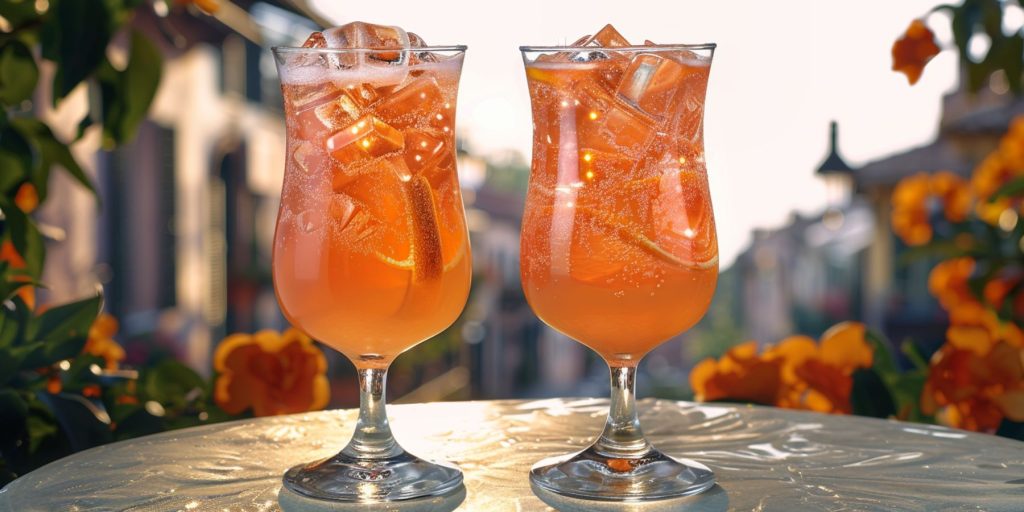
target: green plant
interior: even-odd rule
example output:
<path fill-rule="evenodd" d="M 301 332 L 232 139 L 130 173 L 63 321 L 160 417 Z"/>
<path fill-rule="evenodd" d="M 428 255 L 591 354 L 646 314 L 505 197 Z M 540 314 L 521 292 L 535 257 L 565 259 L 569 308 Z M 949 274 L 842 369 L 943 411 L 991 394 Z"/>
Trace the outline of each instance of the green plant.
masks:
<path fill-rule="evenodd" d="M 51 170 L 62 169 L 95 195 L 92 183 L 67 146 L 70 141 L 60 140 L 40 116 L 45 107 L 35 102 L 40 98 L 51 97 L 53 107 L 59 107 L 75 88 L 87 87 L 91 108 L 79 125 L 78 138 L 90 125 L 100 128 L 106 150 L 130 141 L 147 112 L 160 80 L 162 57 L 155 45 L 128 23 L 143 0 L 51 0 L 47 2 L 8 0 L 0 3 L 0 171 L 0 241 L 4 246 L 0 260 L 0 413 L 0 483 L 66 453 L 73 440 L 59 430 L 53 404 L 45 390 L 58 373 L 65 390 L 80 388 L 99 378 L 87 369 L 96 366 L 95 357 L 82 354 L 91 327 L 102 306 L 101 294 L 64 304 L 40 308 L 34 304 L 34 288 L 40 288 L 45 259 L 45 243 L 31 211 L 46 199 Z M 124 66 L 116 66 L 107 58 L 107 49 L 116 35 L 125 34 L 129 53 Z M 41 83 L 43 61 L 53 68 L 52 80 Z"/>

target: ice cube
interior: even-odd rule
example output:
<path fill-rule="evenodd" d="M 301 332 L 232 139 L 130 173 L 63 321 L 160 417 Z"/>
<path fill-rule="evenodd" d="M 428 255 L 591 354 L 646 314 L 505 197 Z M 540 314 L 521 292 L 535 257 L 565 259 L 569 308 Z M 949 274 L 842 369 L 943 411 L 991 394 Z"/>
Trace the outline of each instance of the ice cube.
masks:
<path fill-rule="evenodd" d="M 393 263 L 401 262 L 410 256 L 409 220 L 409 200 L 405 191 L 406 181 L 399 177 L 400 169 L 405 167 L 401 156 L 378 159 L 356 172 L 346 169 L 335 174 L 333 186 L 335 194 L 328 210 L 337 224 L 342 227 L 342 234 L 351 237 L 351 241 L 361 245 L 356 249 L 368 251 L 383 261 Z"/>
<path fill-rule="evenodd" d="M 413 48 L 422 48 L 427 46 L 424 40 L 418 35 L 408 31 L 407 35 L 409 39 L 410 47 Z"/>
<path fill-rule="evenodd" d="M 411 130 L 405 133 L 405 146 L 404 157 L 406 165 L 413 174 L 434 174 L 444 158 L 449 157 L 449 151 L 443 134 L 426 130 Z M 431 182 L 435 181 L 436 177 L 428 176 Z"/>
<path fill-rule="evenodd" d="M 410 45 L 410 39 L 407 33 L 399 27 L 379 25 L 356 21 L 342 26 L 330 28 L 323 31 L 323 36 L 329 48 L 349 48 L 378 50 L 382 51 L 338 52 L 327 56 L 333 66 L 346 69 L 357 67 L 373 76 L 372 82 L 379 85 L 395 84 L 403 82 L 407 73 L 408 56 Z"/>
<path fill-rule="evenodd" d="M 388 153 L 402 149 L 404 145 L 404 138 L 401 132 L 369 113 L 352 124 L 329 137 L 326 142 L 327 151 L 337 160 L 344 163 L 354 163 L 363 159 L 380 157 Z"/>
<path fill-rule="evenodd" d="M 331 132 L 340 130 L 350 125 L 361 116 L 361 106 L 348 94 L 346 93 L 341 95 L 333 101 L 328 102 L 315 108 L 313 111 L 318 121 Z"/>
<path fill-rule="evenodd" d="M 660 117 L 670 115 L 670 106 L 687 73 L 686 69 L 676 60 L 655 53 L 642 53 L 634 56 L 616 91 L 619 97 L 651 116 Z"/>
<path fill-rule="evenodd" d="M 327 48 L 327 42 L 325 37 L 322 32 L 313 32 L 307 39 L 303 44 L 302 47 L 307 48 Z"/>
<path fill-rule="evenodd" d="M 631 156 L 639 156 L 657 133 L 657 121 L 631 105 L 617 99 L 602 89 L 591 84 L 585 84 L 579 98 L 580 104 L 577 108 L 577 126 L 581 146 L 586 146 L 599 151 L 610 153 L 619 153 Z"/>
<path fill-rule="evenodd" d="M 443 111 L 445 107 L 441 90 L 436 80 L 429 76 L 422 76 L 413 80 L 409 84 L 385 97 L 374 104 L 374 109 L 380 117 L 398 128 L 403 128 L 416 124 L 419 119 L 428 114 L 433 117 L 431 123 L 448 119 L 450 115 Z M 439 114 L 443 119 L 436 119 Z"/>
<path fill-rule="evenodd" d="M 312 143 L 307 141 L 301 141 L 292 152 L 292 160 L 296 168 L 303 174 L 310 174 L 318 169 L 315 160 L 315 149 Z"/>
<path fill-rule="evenodd" d="M 388 49 L 393 48 L 404 49 L 410 47 L 410 37 L 401 27 L 379 25 L 356 21 L 337 27 L 330 28 L 323 31 L 323 35 L 329 48 L 355 48 Z"/>
<path fill-rule="evenodd" d="M 619 47 L 627 47 L 631 45 L 611 24 L 607 24 L 598 32 L 591 37 L 583 41 L 582 44 L 573 44 L 573 46 L 596 46 L 608 48 Z"/>
<path fill-rule="evenodd" d="M 362 104 L 354 99 L 351 93 L 343 89 L 335 89 L 321 96 L 297 105 L 294 117 L 302 137 L 311 140 L 318 136 L 322 136 L 322 132 L 332 133 L 350 125 L 354 121 L 360 117 Z"/>

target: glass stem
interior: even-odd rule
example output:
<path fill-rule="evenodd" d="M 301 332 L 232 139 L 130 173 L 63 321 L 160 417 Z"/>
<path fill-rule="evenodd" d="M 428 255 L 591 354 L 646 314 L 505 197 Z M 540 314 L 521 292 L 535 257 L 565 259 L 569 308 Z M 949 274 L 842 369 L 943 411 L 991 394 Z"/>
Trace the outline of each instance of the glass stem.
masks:
<path fill-rule="evenodd" d="M 386 459 L 402 454 L 404 450 L 398 444 L 391 432 L 385 409 L 385 394 L 387 369 L 375 368 L 358 369 L 360 392 L 360 407 L 358 421 L 352 438 L 346 447 L 342 450 L 343 454 L 351 457 L 372 460 Z"/>
<path fill-rule="evenodd" d="M 611 385 L 610 407 L 604 430 L 592 448 L 604 457 L 631 459 L 643 457 L 651 450 L 651 446 L 645 438 L 639 423 L 635 401 L 635 388 L 636 366 L 620 366 L 610 365 Z"/>

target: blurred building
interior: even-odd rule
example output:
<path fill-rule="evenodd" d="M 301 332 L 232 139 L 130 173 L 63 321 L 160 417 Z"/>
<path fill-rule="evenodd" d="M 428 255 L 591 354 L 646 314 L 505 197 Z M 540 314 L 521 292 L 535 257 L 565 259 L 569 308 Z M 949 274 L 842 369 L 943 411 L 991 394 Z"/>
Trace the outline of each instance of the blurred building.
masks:
<path fill-rule="evenodd" d="M 157 3 L 139 8 L 131 24 L 157 44 L 165 58 L 161 83 L 147 119 L 132 142 L 112 151 L 103 151 L 95 129 L 74 147 L 77 157 L 96 182 L 103 203 L 101 208 L 66 179 L 54 179 L 53 197 L 42 217 L 44 222 L 63 227 L 64 238 L 48 246 L 47 283 L 55 283 L 51 300 L 65 300 L 82 294 L 100 283 L 104 286 L 106 310 L 121 319 L 121 332 L 135 360 L 171 355 L 208 374 L 213 344 L 228 332 L 282 327 L 269 276 L 270 249 L 283 169 L 284 128 L 277 74 L 265 46 L 294 43 L 294 36 L 316 29 L 308 20 L 272 2 L 234 2 L 239 6 L 220 16 L 259 22 L 245 30 L 248 40 L 216 19 L 182 10 L 160 11 Z M 55 127 L 74 127 L 89 103 L 82 87 L 55 112 L 43 112 Z M 115 42 L 112 51 L 127 51 Z M 67 140 L 75 133 L 59 133 Z"/>
<path fill-rule="evenodd" d="M 890 199 L 895 185 L 903 178 L 921 172 L 951 171 L 967 179 L 975 165 L 995 148 L 1014 116 L 1024 113 L 1024 102 L 996 87 L 973 96 L 961 90 L 944 97 L 941 124 L 935 141 L 879 159 L 853 169 L 839 158 L 833 130 L 832 147 L 817 174 L 839 183 L 838 197 L 830 197 L 828 210 L 819 215 L 806 217 L 794 214 L 790 222 L 777 229 L 755 231 L 749 247 L 738 257 L 732 270 L 736 275 L 738 324 L 744 335 L 770 344 L 792 333 L 818 335 L 835 321 L 861 319 L 897 342 L 910 337 L 926 348 L 940 344 L 944 337 L 946 316 L 927 289 L 928 276 L 937 259 L 910 255 L 909 250 L 892 232 Z M 830 191 L 837 186 L 828 183 Z M 838 173 L 828 171 L 838 167 Z"/>

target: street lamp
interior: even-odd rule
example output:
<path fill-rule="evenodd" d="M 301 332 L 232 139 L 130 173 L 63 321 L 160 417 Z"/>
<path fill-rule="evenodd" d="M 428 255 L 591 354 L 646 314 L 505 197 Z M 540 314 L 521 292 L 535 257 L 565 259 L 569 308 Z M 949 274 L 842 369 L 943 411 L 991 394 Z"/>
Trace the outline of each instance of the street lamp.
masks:
<path fill-rule="evenodd" d="M 835 230 L 841 227 L 843 223 L 842 209 L 848 204 L 853 184 L 853 170 L 842 158 L 837 151 L 837 123 L 833 120 L 830 125 L 830 142 L 828 156 L 816 170 L 815 175 L 823 179 L 826 186 L 826 192 L 827 208 L 821 221 L 827 228 Z"/>

